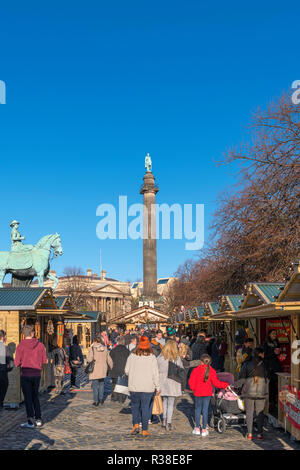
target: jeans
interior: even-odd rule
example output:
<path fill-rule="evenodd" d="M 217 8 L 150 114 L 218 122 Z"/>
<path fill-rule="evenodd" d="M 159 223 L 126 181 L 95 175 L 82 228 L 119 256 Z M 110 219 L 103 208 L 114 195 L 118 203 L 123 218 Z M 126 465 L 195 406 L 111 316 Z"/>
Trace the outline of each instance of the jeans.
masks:
<path fill-rule="evenodd" d="M 1 409 L 3 407 L 3 403 L 7 392 L 8 386 L 8 375 L 6 371 L 1 371 L 0 374 L 0 407 Z"/>
<path fill-rule="evenodd" d="M 104 397 L 104 379 L 93 379 L 92 382 L 92 386 L 94 403 L 99 403 Z"/>
<path fill-rule="evenodd" d="M 202 413 L 202 429 L 206 429 L 208 421 L 208 411 L 211 398 L 210 396 L 203 397 L 199 397 L 195 396 L 195 427 L 198 428 L 200 427 L 200 418 Z"/>
<path fill-rule="evenodd" d="M 174 408 L 175 401 L 175 397 L 173 396 L 164 396 L 162 397 L 163 403 L 163 410 L 164 408 L 163 415 L 163 419 L 169 424 L 171 424 Z"/>
<path fill-rule="evenodd" d="M 153 400 L 154 395 L 153 392 L 147 393 L 149 392 L 130 392 L 133 426 L 142 422 L 142 430 L 148 430 L 148 422 L 151 417 L 152 410 L 151 403 Z"/>
<path fill-rule="evenodd" d="M 40 382 L 40 377 L 33 377 L 21 376 L 21 387 L 24 397 L 27 416 L 28 419 L 41 419 L 41 412 L 38 394 Z"/>
<path fill-rule="evenodd" d="M 253 421 L 254 411 L 256 412 L 257 420 L 257 422 L 258 434 L 262 434 L 263 430 L 264 417 L 265 399 L 252 399 L 246 398 L 245 401 L 246 417 L 247 429 L 249 434 L 252 434 L 253 425 Z"/>

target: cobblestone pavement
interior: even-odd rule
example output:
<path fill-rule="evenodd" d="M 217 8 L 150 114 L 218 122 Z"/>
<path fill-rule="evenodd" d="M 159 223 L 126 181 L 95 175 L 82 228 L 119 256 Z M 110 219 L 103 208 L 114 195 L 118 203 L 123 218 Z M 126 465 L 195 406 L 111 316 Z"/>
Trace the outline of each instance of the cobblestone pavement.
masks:
<path fill-rule="evenodd" d="M 194 408 L 192 399 L 189 394 L 185 394 L 176 400 L 176 407 L 173 420 L 174 430 L 167 432 L 158 424 L 149 426 L 150 437 L 143 438 L 139 435 L 134 437 L 130 435 L 131 425 L 131 414 L 127 399 L 124 405 L 112 402 L 108 396 L 103 406 L 95 408 L 92 404 L 92 395 L 89 384 L 86 382 L 80 390 L 57 396 L 46 393 L 41 396 L 42 411 L 44 424 L 42 428 L 30 430 L 20 428 L 20 423 L 26 421 L 24 406 L 17 410 L 4 410 L 1 417 L 0 450 L 30 449 L 35 450 L 43 449 L 52 450 L 130 450 L 134 449 L 161 450 L 195 450 L 199 449 L 230 450 L 259 450 L 300 449 L 300 443 L 290 442 L 289 435 L 268 425 L 264 440 L 248 442 L 239 428 L 229 429 L 221 436 L 213 429 L 207 438 L 192 435 L 193 417 Z"/>

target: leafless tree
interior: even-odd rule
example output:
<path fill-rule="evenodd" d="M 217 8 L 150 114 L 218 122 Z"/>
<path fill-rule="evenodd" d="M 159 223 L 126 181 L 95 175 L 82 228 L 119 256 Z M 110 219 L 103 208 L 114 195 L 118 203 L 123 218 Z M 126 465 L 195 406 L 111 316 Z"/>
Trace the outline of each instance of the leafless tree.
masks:
<path fill-rule="evenodd" d="M 83 269 L 78 267 L 72 266 L 74 267 L 66 267 L 64 270 L 64 275 L 65 279 L 63 283 L 64 293 L 70 297 L 71 304 L 73 309 L 78 311 L 81 310 L 87 310 L 91 307 L 90 290 L 91 284 L 91 280 L 89 276 L 84 275 Z"/>
<path fill-rule="evenodd" d="M 222 194 L 219 198 L 218 205 L 211 228 L 213 235 L 206 249 L 196 261 L 188 261 L 178 270 L 177 299 L 178 306 L 185 301 L 187 305 L 216 299 L 223 294 L 241 293 L 245 284 L 252 281 L 282 281 L 291 263 L 299 257 L 300 247 L 300 106 L 294 105 L 289 96 L 285 95 L 277 101 L 271 104 L 265 111 L 259 110 L 254 114 L 250 129 L 252 134 L 250 143 L 244 144 L 237 149 L 229 150 L 223 159 L 227 164 L 234 161 L 240 162 L 240 174 L 236 191 L 232 193 Z"/>

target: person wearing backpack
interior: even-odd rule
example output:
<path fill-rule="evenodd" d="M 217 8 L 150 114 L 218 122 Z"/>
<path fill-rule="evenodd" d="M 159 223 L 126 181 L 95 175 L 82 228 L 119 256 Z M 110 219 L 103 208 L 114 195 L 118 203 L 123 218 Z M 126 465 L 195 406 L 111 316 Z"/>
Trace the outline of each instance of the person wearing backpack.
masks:
<path fill-rule="evenodd" d="M 218 380 L 216 371 L 211 366 L 211 357 L 207 354 L 203 354 L 200 358 L 201 364 L 193 370 L 189 380 L 189 384 L 190 388 L 193 392 L 195 400 L 195 427 L 192 434 L 198 435 L 202 434 L 202 437 L 206 437 L 209 433 L 207 429 L 208 419 L 208 414 L 209 406 L 213 392 L 213 386 L 222 389 L 226 389 L 229 385 L 228 383 Z M 200 433 L 200 418 L 202 414 L 202 430 Z"/>
<path fill-rule="evenodd" d="M 246 419 L 248 433 L 246 438 L 252 441 L 253 417 L 256 411 L 258 433 L 257 437 L 259 440 L 263 439 L 263 432 L 264 412 L 265 404 L 268 393 L 269 382 L 267 369 L 264 362 L 264 348 L 258 347 L 253 350 L 253 359 L 244 363 L 241 370 L 239 379 L 235 384 L 235 386 L 239 387 L 243 385 L 242 394 L 241 396 L 245 399 Z"/>

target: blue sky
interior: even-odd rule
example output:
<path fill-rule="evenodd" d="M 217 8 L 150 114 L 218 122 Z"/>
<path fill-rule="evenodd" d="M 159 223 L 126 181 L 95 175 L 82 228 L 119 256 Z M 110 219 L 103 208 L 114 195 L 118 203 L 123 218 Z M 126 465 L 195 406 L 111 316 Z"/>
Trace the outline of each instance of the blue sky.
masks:
<path fill-rule="evenodd" d="M 100 241 L 96 236 L 96 207 L 102 203 L 117 204 L 119 195 L 127 195 L 129 203 L 141 202 L 139 191 L 144 172 L 144 157 L 148 151 L 152 157 L 154 174 L 160 187 L 157 203 L 205 203 L 206 240 L 209 235 L 208 228 L 219 192 L 225 189 L 233 190 L 236 180 L 234 167 L 217 167 L 216 162 L 227 148 L 247 137 L 245 129 L 251 114 L 259 105 L 263 106 L 289 88 L 294 80 L 299 79 L 299 4 L 295 2 L 243 2 L 156 1 L 46 1 L 8 2 L 1 6 L 0 53 L 0 79 L 7 83 L 7 105 L 0 105 L 1 180 L 0 241 L 1 251 L 10 249 L 10 220 L 15 217 L 21 221 L 20 231 L 28 243 L 35 243 L 46 233 L 60 232 L 65 254 L 51 266 L 61 274 L 65 266 L 74 265 L 99 271 L 99 253 L 102 248 L 103 266 L 111 277 L 131 281 L 142 277 L 142 241 Z M 172 275 L 180 263 L 198 253 L 185 251 L 185 240 L 158 241 L 158 276 Z"/>

